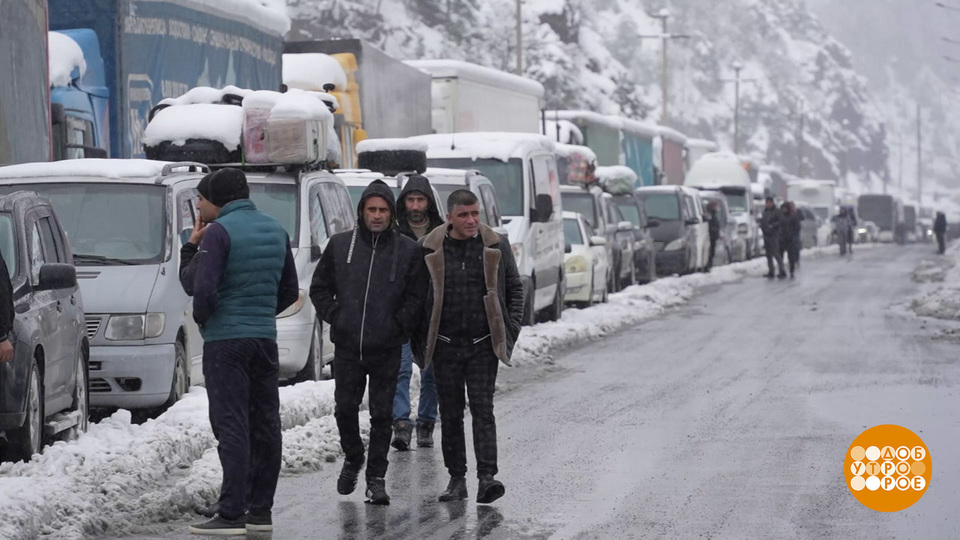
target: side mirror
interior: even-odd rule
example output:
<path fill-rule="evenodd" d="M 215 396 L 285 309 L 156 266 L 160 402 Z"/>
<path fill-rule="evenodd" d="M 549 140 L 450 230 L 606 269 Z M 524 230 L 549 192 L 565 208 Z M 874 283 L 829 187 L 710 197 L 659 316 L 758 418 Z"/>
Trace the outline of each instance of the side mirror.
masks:
<path fill-rule="evenodd" d="M 568 254 L 572 252 L 572 245 L 568 243 L 565 244 L 564 253 L 567 254 Z"/>
<path fill-rule="evenodd" d="M 545 222 L 549 221 L 553 214 L 553 206 L 552 197 L 548 194 L 538 194 L 535 199 L 535 206 L 537 221 L 541 222 Z"/>
<path fill-rule="evenodd" d="M 322 254 L 322 250 L 321 250 L 320 246 L 316 245 L 317 244 L 312 244 L 310 250 L 311 262 L 315 262 L 319 260 Z"/>
<path fill-rule="evenodd" d="M 76 270 L 74 266 L 69 264 L 55 263 L 49 263 L 43 265 L 40 269 L 39 278 L 39 282 L 37 286 L 37 290 L 50 290 L 69 289 L 77 286 Z"/>
<path fill-rule="evenodd" d="M 620 221 L 617 226 L 617 230 L 622 232 L 623 231 L 632 231 L 634 227 L 632 223 L 628 221 Z"/>
<path fill-rule="evenodd" d="M 647 223 L 647 229 L 659 227 L 661 223 L 657 220 L 648 220 Z"/>
<path fill-rule="evenodd" d="M 606 246 L 607 242 L 606 238 L 602 236 L 594 236 L 590 238 L 590 246 Z"/>

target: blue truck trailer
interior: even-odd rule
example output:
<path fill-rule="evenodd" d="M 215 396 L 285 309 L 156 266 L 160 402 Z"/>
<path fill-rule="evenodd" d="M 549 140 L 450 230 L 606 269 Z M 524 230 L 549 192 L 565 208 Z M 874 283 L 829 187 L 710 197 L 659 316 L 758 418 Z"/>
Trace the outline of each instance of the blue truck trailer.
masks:
<path fill-rule="evenodd" d="M 47 11 L 46 0 L 2 0 L 0 4 L 0 165 L 49 160 L 51 156 L 50 129 L 50 109 L 47 58 Z"/>
<path fill-rule="evenodd" d="M 252 0 L 238 0 L 232 4 L 215 0 L 49 0 L 49 27 L 73 38 L 83 50 L 87 71 L 65 88 L 58 88 L 51 96 L 55 124 L 64 130 L 62 146 L 74 145 L 53 153 L 61 157 L 76 157 L 76 147 L 84 147 L 86 157 L 97 155 L 99 147 L 115 158 L 139 158 L 145 156 L 142 140 L 150 109 L 162 99 L 179 96 L 195 86 L 221 87 L 229 85 L 253 89 L 279 89 L 281 84 L 281 62 L 284 38 L 290 22 L 285 15 L 271 11 Z"/>

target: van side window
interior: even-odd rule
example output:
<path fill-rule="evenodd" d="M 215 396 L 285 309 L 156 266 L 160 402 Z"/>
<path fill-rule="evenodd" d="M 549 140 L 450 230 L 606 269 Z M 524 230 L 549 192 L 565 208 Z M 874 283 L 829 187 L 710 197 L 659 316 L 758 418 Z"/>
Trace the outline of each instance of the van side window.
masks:
<path fill-rule="evenodd" d="M 548 194 L 552 196 L 550 186 L 550 172 L 546 160 L 543 156 L 537 156 L 531 159 L 532 168 L 534 173 L 534 191 L 535 195 Z"/>
<path fill-rule="evenodd" d="M 177 230 L 180 231 L 180 237 L 181 245 L 185 244 L 188 240 L 191 233 L 197 217 L 196 205 L 198 197 L 198 191 L 194 188 L 188 188 L 180 192 L 177 197 Z"/>
<path fill-rule="evenodd" d="M 34 286 L 39 285 L 40 268 L 46 263 L 41 243 L 41 235 L 38 223 L 36 221 L 32 228 L 31 251 L 30 255 L 31 259 L 31 263 L 30 267 L 31 273 L 31 281 Z"/>
<path fill-rule="evenodd" d="M 327 230 L 330 235 L 348 230 L 352 225 L 348 223 L 346 216 L 351 215 L 351 210 L 349 206 L 344 206 L 343 199 L 340 195 L 337 184 L 332 182 L 323 182 L 319 184 L 320 192 L 320 202 L 323 206 Z"/>
<path fill-rule="evenodd" d="M 40 232 L 42 247 L 45 261 L 50 262 L 65 262 L 64 257 L 59 254 L 60 250 L 50 223 L 50 218 L 44 217 L 37 221 Z"/>
<path fill-rule="evenodd" d="M 355 208 L 353 203 L 346 188 L 337 184 L 334 189 L 336 191 L 341 204 L 341 207 L 345 209 L 343 216 L 345 223 L 345 228 L 341 230 L 336 230 L 332 231 L 334 234 L 352 229 L 356 223 Z"/>
<path fill-rule="evenodd" d="M 501 222 L 499 210 L 497 206 L 495 194 L 490 186 L 484 184 L 479 186 L 481 197 L 485 204 L 487 211 L 489 226 L 498 226 Z"/>
<path fill-rule="evenodd" d="M 309 222 L 312 245 L 320 246 L 329 237 L 321 199 L 319 184 L 314 184 L 309 191 Z"/>

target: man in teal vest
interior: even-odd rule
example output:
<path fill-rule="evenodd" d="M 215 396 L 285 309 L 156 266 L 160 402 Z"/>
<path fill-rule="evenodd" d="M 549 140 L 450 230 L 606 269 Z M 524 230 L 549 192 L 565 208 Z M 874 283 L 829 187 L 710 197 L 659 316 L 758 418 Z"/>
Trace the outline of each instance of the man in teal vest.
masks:
<path fill-rule="evenodd" d="M 181 249 L 181 282 L 186 292 L 193 296 L 194 318 L 204 339 L 203 368 L 209 403 L 209 414 L 223 470 L 223 479 L 217 513 L 210 521 L 189 527 L 192 534 L 225 535 L 272 530 L 272 506 L 282 459 L 282 450 L 278 387 L 278 352 L 276 340 L 276 316 L 297 301 L 300 291 L 288 234 L 277 220 L 258 211 L 250 198 L 245 176 L 241 170 L 227 168 L 208 174 L 198 184 L 200 216 L 188 243 Z"/>

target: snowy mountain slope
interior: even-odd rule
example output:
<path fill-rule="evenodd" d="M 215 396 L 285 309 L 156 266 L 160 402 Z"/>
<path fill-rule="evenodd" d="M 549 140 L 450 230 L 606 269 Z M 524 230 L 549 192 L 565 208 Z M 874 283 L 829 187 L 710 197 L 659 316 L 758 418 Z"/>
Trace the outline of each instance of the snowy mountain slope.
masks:
<path fill-rule="evenodd" d="M 881 111 L 874 103 L 866 80 L 854 70 L 851 53 L 826 31 L 802 0 L 672 0 L 670 29 L 693 36 L 688 40 L 670 42 L 670 117 L 667 123 L 690 136 L 717 139 L 726 147 L 733 147 L 733 85 L 722 81 L 733 76 L 732 64 L 738 60 L 745 66 L 742 77 L 756 80 L 742 86 L 740 150 L 796 173 L 798 168 L 799 104 L 803 98 L 804 124 L 804 176 L 834 178 L 880 191 L 883 179 L 889 179 L 888 140 Z M 590 109 L 660 122 L 660 41 L 640 39 L 639 35 L 658 35 L 661 22 L 648 16 L 666 5 L 662 0 L 524 0 L 523 5 L 523 39 L 524 73 L 545 84 L 547 107 Z M 515 68 L 515 2 L 511 0 L 287 0 L 293 26 L 289 39 L 362 36 L 398 58 L 459 58 L 511 71 Z"/>

